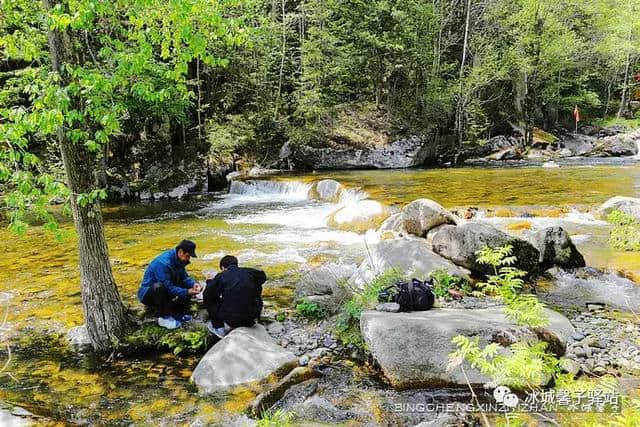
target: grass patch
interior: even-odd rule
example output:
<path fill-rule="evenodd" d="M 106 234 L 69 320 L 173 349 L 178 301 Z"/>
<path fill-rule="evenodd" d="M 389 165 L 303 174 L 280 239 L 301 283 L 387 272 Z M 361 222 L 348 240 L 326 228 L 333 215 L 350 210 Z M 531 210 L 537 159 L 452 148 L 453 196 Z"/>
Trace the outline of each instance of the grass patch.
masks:
<path fill-rule="evenodd" d="M 258 427 L 288 427 L 293 425 L 292 421 L 293 417 L 292 413 L 279 409 L 275 411 L 268 410 L 264 412 L 259 420 L 257 420 L 256 425 Z"/>
<path fill-rule="evenodd" d="M 353 296 L 340 308 L 335 327 L 335 331 L 338 338 L 345 345 L 352 344 L 359 348 L 364 349 L 364 344 L 360 330 L 360 317 L 363 310 L 372 309 L 378 304 L 378 295 L 381 290 L 396 283 L 406 281 L 405 275 L 398 269 L 392 268 L 385 271 L 377 276 L 360 290 L 355 292 Z"/>
<path fill-rule="evenodd" d="M 325 309 L 316 303 L 312 302 L 307 299 L 302 299 L 301 302 L 296 305 L 296 309 L 297 313 L 303 317 L 312 320 L 318 320 L 323 318 L 327 315 Z"/>
<path fill-rule="evenodd" d="M 473 294 L 473 290 L 469 281 L 462 277 L 453 275 L 443 269 L 439 269 L 431 272 L 429 275 L 433 280 L 433 291 L 436 297 L 449 297 L 449 290 L 452 289 L 459 291 L 465 295 Z"/>

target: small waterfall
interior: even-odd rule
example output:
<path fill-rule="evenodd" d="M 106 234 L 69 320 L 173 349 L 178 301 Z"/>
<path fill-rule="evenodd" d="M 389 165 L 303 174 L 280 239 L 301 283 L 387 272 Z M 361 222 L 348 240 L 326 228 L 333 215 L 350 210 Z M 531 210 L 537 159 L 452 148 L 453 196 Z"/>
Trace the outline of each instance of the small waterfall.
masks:
<path fill-rule="evenodd" d="M 637 151 L 637 152 L 632 158 L 640 160 L 640 138 L 636 139 L 635 143 Z"/>
<path fill-rule="evenodd" d="M 345 188 L 340 195 L 339 204 L 344 205 L 349 205 L 354 204 L 369 197 L 367 193 L 363 191 L 359 188 L 351 188 L 349 189 Z"/>
<path fill-rule="evenodd" d="M 284 182 L 265 180 L 252 180 L 244 182 L 238 181 L 232 181 L 229 192 L 231 194 L 255 196 L 266 195 L 282 195 L 297 196 L 302 199 L 306 199 L 311 186 L 311 184 L 293 181 L 291 182 Z"/>

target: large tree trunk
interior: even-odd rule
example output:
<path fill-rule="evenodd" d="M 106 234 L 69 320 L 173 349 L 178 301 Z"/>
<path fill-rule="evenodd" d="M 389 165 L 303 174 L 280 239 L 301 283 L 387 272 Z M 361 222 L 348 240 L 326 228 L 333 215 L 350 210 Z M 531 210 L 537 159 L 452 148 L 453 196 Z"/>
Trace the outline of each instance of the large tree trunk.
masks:
<path fill-rule="evenodd" d="M 81 206 L 78 202 L 78 196 L 92 191 L 96 186 L 96 178 L 93 173 L 96 165 L 96 156 L 87 150 L 84 144 L 74 143 L 67 138 L 64 130 L 61 126 L 57 131 L 57 135 L 61 150 L 68 184 L 71 192 L 71 204 L 74 222 L 78 237 L 78 247 L 83 307 L 87 329 L 93 346 L 96 351 L 107 351 L 124 332 L 127 326 L 127 316 L 116 286 L 109 261 L 108 250 L 103 228 L 103 222 L 99 202 L 91 203 Z M 63 68 L 64 64 L 73 64 L 74 58 L 70 41 L 67 34 L 58 31 L 48 30 L 48 41 L 52 68 L 60 74 L 63 86 L 67 81 L 66 74 Z M 43 0 L 44 7 L 49 12 L 60 0 Z"/>

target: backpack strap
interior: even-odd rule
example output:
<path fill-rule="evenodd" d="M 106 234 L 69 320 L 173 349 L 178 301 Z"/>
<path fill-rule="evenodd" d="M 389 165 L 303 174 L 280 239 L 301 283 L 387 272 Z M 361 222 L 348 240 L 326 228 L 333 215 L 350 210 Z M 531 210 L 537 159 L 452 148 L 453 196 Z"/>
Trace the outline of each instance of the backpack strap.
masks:
<path fill-rule="evenodd" d="M 408 309 L 411 310 L 413 310 L 414 306 L 414 286 L 413 281 L 410 281 L 408 284 L 408 291 L 409 305 Z"/>

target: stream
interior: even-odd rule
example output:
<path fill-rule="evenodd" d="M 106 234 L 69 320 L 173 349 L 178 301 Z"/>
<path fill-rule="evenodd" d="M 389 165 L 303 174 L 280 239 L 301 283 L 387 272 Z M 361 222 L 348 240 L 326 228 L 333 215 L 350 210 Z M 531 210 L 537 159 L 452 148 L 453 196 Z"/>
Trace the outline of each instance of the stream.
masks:
<path fill-rule="evenodd" d="M 104 211 L 106 233 L 115 278 L 125 304 L 140 307 L 135 295 L 147 263 L 160 252 L 187 238 L 196 242 L 198 256 L 187 269 L 199 281 L 204 270 L 215 269 L 224 253 L 236 255 L 242 265 L 264 268 L 269 278 L 264 288 L 265 308 L 274 313 L 293 314 L 292 294 L 303 272 L 331 261 L 358 263 L 364 258 L 367 245 L 375 244 L 378 236 L 372 231 L 362 234 L 328 228 L 327 217 L 341 205 L 346 206 L 367 197 L 397 209 L 417 198 L 430 198 L 452 210 L 474 209 L 475 218 L 519 236 L 556 224 L 567 230 L 589 266 L 624 275 L 640 283 L 640 254 L 613 251 L 607 247 L 609 225 L 593 216 L 591 210 L 615 195 L 639 197 L 640 191 L 640 165 L 629 161 L 618 164 L 563 165 L 557 169 L 541 167 L 347 171 L 285 174 L 254 182 L 234 182 L 229 194 L 210 194 L 179 201 L 105 206 Z M 0 294 L 9 314 L 0 334 L 14 348 L 5 373 L 0 376 L 0 401 L 19 406 L 47 419 L 82 424 L 171 424 L 189 422 L 196 416 L 204 422 L 219 422 L 245 408 L 250 397 L 240 394 L 221 401 L 199 397 L 188 381 L 198 358 L 161 354 L 147 357 L 120 359 L 110 362 L 77 357 L 64 343 L 64 332 L 83 322 L 75 237 L 69 220 L 61 224 L 67 238 L 59 242 L 36 226 L 18 238 L 4 228 L 0 233 L 4 256 L 0 261 Z M 307 197 L 311 184 L 325 178 L 335 179 L 349 189 L 337 203 L 318 202 Z M 346 373 L 356 384 L 365 383 L 364 389 L 388 393 L 385 383 L 371 381 L 355 366 Z M 2 364 L 9 355 L 5 348 L 0 356 Z"/>

